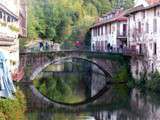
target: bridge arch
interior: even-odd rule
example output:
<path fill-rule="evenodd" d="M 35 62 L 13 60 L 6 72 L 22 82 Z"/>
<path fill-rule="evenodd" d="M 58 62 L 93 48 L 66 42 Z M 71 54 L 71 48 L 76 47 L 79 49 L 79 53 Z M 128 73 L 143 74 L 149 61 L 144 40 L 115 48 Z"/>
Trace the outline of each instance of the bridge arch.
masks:
<path fill-rule="evenodd" d="M 39 73 L 45 69 L 48 65 L 53 64 L 60 61 L 70 59 L 78 59 L 86 61 L 93 64 L 94 65 L 96 65 L 101 71 L 102 69 L 102 71 L 105 75 L 106 76 L 112 78 L 112 77 L 105 69 L 95 62 L 89 59 L 82 57 L 61 57 L 63 58 L 59 58 L 49 62 L 47 62 L 41 66 L 35 69 L 35 70 L 30 77 L 29 81 L 30 79 L 31 81 L 35 79 L 36 77 L 36 75 L 37 77 Z"/>
<path fill-rule="evenodd" d="M 45 69 L 48 65 L 53 64 L 60 61 L 70 59 L 77 59 L 84 60 L 91 63 L 95 65 L 105 74 L 106 82 L 104 87 L 95 95 L 83 101 L 75 103 L 66 103 L 53 100 L 52 100 L 37 90 L 33 84 L 31 85 L 30 86 L 31 91 L 32 89 L 33 94 L 37 96 L 40 99 L 48 103 L 52 106 L 55 106 L 68 107 L 66 108 L 71 107 L 82 107 L 93 102 L 100 97 L 110 88 L 109 85 L 110 81 L 112 78 L 110 74 L 103 68 L 99 65 L 93 61 L 89 59 L 81 57 L 64 57 L 62 58 L 56 59 L 52 61 L 45 64 L 39 68 L 36 69 L 33 73 L 30 78 L 31 81 L 33 81 L 39 73 Z"/>

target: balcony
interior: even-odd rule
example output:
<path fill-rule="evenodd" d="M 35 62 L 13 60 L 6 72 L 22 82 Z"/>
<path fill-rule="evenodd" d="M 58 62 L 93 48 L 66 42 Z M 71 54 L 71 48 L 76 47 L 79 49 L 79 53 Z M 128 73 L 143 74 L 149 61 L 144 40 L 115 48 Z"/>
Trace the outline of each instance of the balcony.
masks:
<path fill-rule="evenodd" d="M 123 48 L 123 55 L 133 57 L 140 56 L 138 57 L 143 56 L 145 55 L 141 52 L 135 49 L 131 48 Z"/>
<path fill-rule="evenodd" d="M 13 43 L 16 38 L 17 38 L 19 30 L 18 26 L 16 22 L 12 23 L 8 23 L 2 20 L 0 20 L 0 45 L 3 46 L 10 46 L 14 44 L 15 43 Z"/>
<path fill-rule="evenodd" d="M 120 39 L 126 39 L 127 37 L 127 33 L 126 32 L 120 33 L 118 31 L 117 38 Z"/>

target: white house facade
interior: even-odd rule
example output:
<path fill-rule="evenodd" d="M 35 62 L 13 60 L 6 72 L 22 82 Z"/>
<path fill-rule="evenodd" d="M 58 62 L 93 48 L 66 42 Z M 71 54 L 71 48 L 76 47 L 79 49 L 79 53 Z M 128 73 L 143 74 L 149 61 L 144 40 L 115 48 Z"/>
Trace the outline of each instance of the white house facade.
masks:
<path fill-rule="evenodd" d="M 132 74 L 135 79 L 139 79 L 143 76 L 142 75 L 154 72 L 157 70 L 160 71 L 160 26 L 160 3 L 158 2 L 159 3 L 155 2 L 157 3 L 148 4 L 148 6 L 142 6 L 144 5 L 136 6 L 136 7 L 129 10 L 127 14 L 128 19 L 128 23 L 127 46 L 132 49 L 136 50 L 138 54 L 138 56 L 132 56 L 131 63 L 131 68 Z"/>
<path fill-rule="evenodd" d="M 19 36 L 25 36 L 22 34 L 26 34 L 26 32 L 21 32 L 25 30 L 23 29 L 26 28 L 26 8 L 25 4 L 22 4 L 24 0 L 0 0 L 0 50 L 6 52 L 7 55 L 8 53 L 9 59 L 8 59 L 12 73 L 14 73 L 17 68 L 18 70 L 19 64 Z M 24 13 L 22 17 L 22 12 L 23 14 L 25 10 L 25 15 Z"/>
<path fill-rule="evenodd" d="M 116 10 L 111 12 L 110 12 L 104 15 L 100 18 L 99 19 L 91 28 L 91 48 L 94 52 L 95 50 L 102 51 L 106 51 L 108 50 L 108 46 L 113 47 L 111 48 L 116 49 L 120 47 L 121 46 L 125 45 L 127 42 L 126 36 L 127 30 L 127 19 L 128 18 L 124 17 L 124 11 L 122 10 Z"/>

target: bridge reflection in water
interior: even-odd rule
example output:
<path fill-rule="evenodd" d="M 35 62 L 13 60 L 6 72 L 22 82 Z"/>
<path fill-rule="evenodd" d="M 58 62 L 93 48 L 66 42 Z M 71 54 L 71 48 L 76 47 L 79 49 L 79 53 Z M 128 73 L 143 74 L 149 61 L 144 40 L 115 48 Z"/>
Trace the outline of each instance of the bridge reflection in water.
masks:
<path fill-rule="evenodd" d="M 77 120 L 159 120 L 160 118 L 159 113 L 160 115 L 160 102 L 159 104 L 160 97 L 158 97 L 158 95 L 150 93 L 143 93 L 136 89 L 134 89 L 129 92 L 125 95 L 122 91 L 118 93 L 118 90 L 116 93 L 115 89 L 117 88 L 112 88 L 112 89 L 108 95 L 105 96 L 112 97 L 112 101 L 111 101 L 108 103 L 103 103 L 96 106 L 91 109 L 87 109 L 84 111 L 78 110 L 73 112 L 64 110 L 58 111 L 50 109 L 46 110 L 43 110 L 43 109 L 36 111 L 38 110 L 28 112 L 29 120 Z M 122 89 L 121 90 L 126 88 L 123 86 L 118 86 Z M 78 118 L 83 118 L 81 119 Z M 121 98 L 120 96 L 121 94 Z"/>
<path fill-rule="evenodd" d="M 53 64 L 50 65 L 46 68 L 39 74 L 37 79 L 39 79 L 34 82 L 35 83 L 37 88 L 40 90 L 43 95 L 47 97 L 49 93 L 50 94 L 49 98 L 55 98 L 55 101 L 57 101 L 69 103 L 76 103 L 73 105 L 79 104 L 83 104 L 88 103 L 92 100 L 90 97 L 98 96 L 96 95 L 106 86 L 106 82 L 110 82 L 109 81 L 101 69 L 100 69 L 95 65 L 87 61 L 81 59 L 71 58 L 73 59 L 69 59 L 61 61 L 57 63 Z M 57 95 L 62 101 L 61 101 L 56 98 L 56 93 L 60 95 Z M 80 100 L 74 100 L 75 97 Z M 55 68 L 59 68 L 57 72 Z M 44 83 L 45 85 L 45 92 L 44 90 Z M 66 97 L 63 96 L 67 95 L 66 96 Z M 72 99 L 69 98 L 72 97 Z"/>
<path fill-rule="evenodd" d="M 29 120 L 86 120 L 141 120 L 160 120 L 160 105 L 159 101 L 160 101 L 159 95 L 156 95 L 148 93 L 142 93 L 136 89 L 129 89 L 125 84 L 115 85 L 111 86 L 108 84 L 104 92 L 98 96 L 98 98 L 91 101 L 87 104 L 74 105 L 64 104 L 60 104 L 56 100 L 57 104 L 50 104 L 46 98 L 41 99 L 37 99 L 35 95 L 32 90 L 35 90 L 35 86 L 32 85 L 32 83 L 27 83 L 28 81 L 34 79 L 36 75 L 41 75 L 40 71 L 34 72 L 32 70 L 32 75 L 30 71 L 29 74 L 33 76 L 27 76 L 21 85 L 25 92 L 28 99 L 28 113 L 27 113 Z M 88 80 L 88 86 L 87 90 L 91 91 L 86 95 L 94 96 L 99 90 L 103 88 L 104 83 L 108 83 L 104 77 L 99 77 L 105 75 L 105 73 L 98 69 L 97 65 L 87 65 L 84 67 L 91 68 L 92 71 L 86 71 L 89 69 L 80 69 L 77 72 L 77 67 L 74 67 L 73 63 L 77 63 L 77 60 L 71 60 L 67 61 L 69 65 L 66 70 L 63 64 L 65 62 L 57 62 L 58 59 L 55 60 L 53 57 L 50 63 L 57 63 L 57 69 L 54 64 L 51 68 L 41 69 L 44 76 L 62 76 L 60 77 L 66 76 L 71 73 L 75 75 L 82 73 L 87 73 L 90 78 L 80 79 L 81 80 Z M 30 61 L 28 60 L 28 65 L 32 65 Z M 42 68 L 46 68 L 45 64 Z M 38 68 L 33 70 L 36 70 L 40 67 L 36 67 Z M 99 80 L 103 80 L 100 83 Z M 41 94 L 38 92 L 37 90 L 37 94 Z M 34 58 L 29 58 L 30 60 Z M 39 59 L 39 61 L 44 62 Z M 81 88 L 78 88 L 78 92 L 79 90 Z M 84 90 L 82 93 L 85 93 Z M 28 66 L 33 67 L 34 66 Z"/>

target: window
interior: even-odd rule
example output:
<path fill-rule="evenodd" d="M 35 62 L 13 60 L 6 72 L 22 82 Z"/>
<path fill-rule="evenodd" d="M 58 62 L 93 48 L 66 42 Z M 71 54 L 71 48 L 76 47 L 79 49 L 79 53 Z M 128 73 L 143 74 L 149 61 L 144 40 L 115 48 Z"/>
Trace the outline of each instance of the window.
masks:
<path fill-rule="evenodd" d="M 139 64 L 137 60 L 136 65 L 136 69 L 135 74 L 138 75 L 139 71 Z"/>
<path fill-rule="evenodd" d="M 97 29 L 95 27 L 94 32 L 94 36 L 97 36 Z"/>
<path fill-rule="evenodd" d="M 135 14 L 133 14 L 133 19 L 135 22 Z"/>
<path fill-rule="evenodd" d="M 103 35 L 103 25 L 101 28 L 101 35 Z"/>
<path fill-rule="evenodd" d="M 141 22 L 138 22 L 138 32 L 141 33 Z"/>
<path fill-rule="evenodd" d="M 94 29 L 92 29 L 92 36 L 94 36 Z"/>
<path fill-rule="evenodd" d="M 154 73 L 154 64 L 152 62 L 152 73 Z"/>
<path fill-rule="evenodd" d="M 157 45 L 158 44 L 154 43 L 154 50 L 153 48 L 154 52 L 153 50 L 154 53 L 152 54 L 156 55 L 157 53 Z"/>
<path fill-rule="evenodd" d="M 104 43 L 105 42 L 101 41 L 101 49 L 103 52 L 104 48 Z"/>
<path fill-rule="evenodd" d="M 95 28 L 95 36 L 97 36 L 97 28 Z"/>
<path fill-rule="evenodd" d="M 100 28 L 98 26 L 97 30 L 98 28 L 98 37 L 100 34 Z"/>
<path fill-rule="evenodd" d="M 156 8 L 154 8 L 154 16 L 156 16 Z"/>
<path fill-rule="evenodd" d="M 98 41 L 96 41 L 96 50 L 98 50 Z"/>
<path fill-rule="evenodd" d="M 107 25 L 105 25 L 105 33 L 107 36 Z"/>
<path fill-rule="evenodd" d="M 120 35 L 120 23 L 118 21 L 117 26 L 117 34 Z"/>
<path fill-rule="evenodd" d="M 6 14 L 4 12 L 3 16 L 3 20 L 6 21 Z"/>
<path fill-rule="evenodd" d="M 9 15 L 7 18 L 7 22 L 11 22 L 11 19 Z"/>
<path fill-rule="evenodd" d="M 97 35 L 95 33 L 95 29 L 93 29 L 93 36 Z"/>
<path fill-rule="evenodd" d="M 0 19 L 2 19 L 2 11 L 0 11 Z"/>
<path fill-rule="evenodd" d="M 127 30 L 127 25 L 125 24 L 123 24 L 123 36 L 126 36 Z"/>
<path fill-rule="evenodd" d="M 142 54 L 142 44 L 139 44 L 139 53 Z"/>
<path fill-rule="evenodd" d="M 149 33 L 149 23 L 147 21 L 146 26 L 146 33 Z"/>
<path fill-rule="evenodd" d="M 111 35 L 111 23 L 109 26 L 109 32 Z"/>
<path fill-rule="evenodd" d="M 157 19 L 154 19 L 153 22 L 153 32 L 156 33 L 157 31 Z"/>
<path fill-rule="evenodd" d="M 142 12 L 143 16 L 143 19 L 145 19 L 145 11 Z"/>
<path fill-rule="evenodd" d="M 107 39 L 105 42 L 105 50 L 107 50 Z"/>

